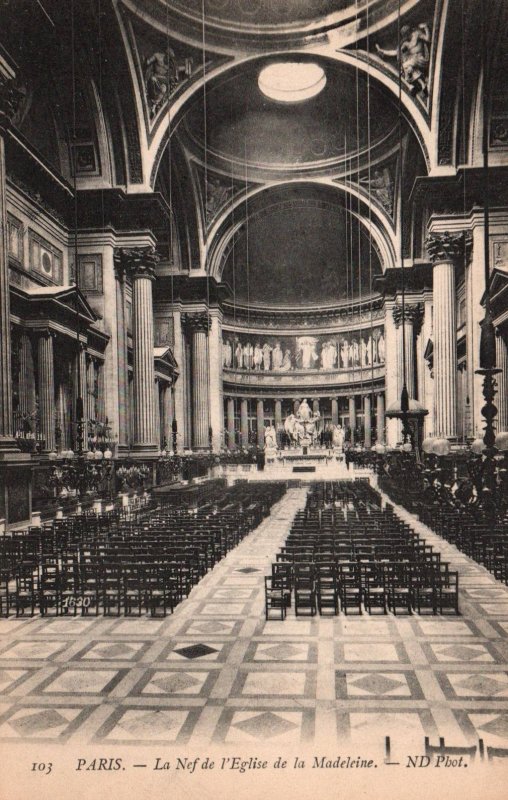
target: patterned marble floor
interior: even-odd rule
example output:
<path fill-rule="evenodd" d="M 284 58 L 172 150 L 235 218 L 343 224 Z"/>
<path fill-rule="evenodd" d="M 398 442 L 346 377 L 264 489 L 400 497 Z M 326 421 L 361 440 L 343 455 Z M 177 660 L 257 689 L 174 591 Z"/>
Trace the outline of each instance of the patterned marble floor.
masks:
<path fill-rule="evenodd" d="M 285 621 L 265 621 L 263 580 L 296 512 L 305 503 L 305 489 L 293 488 L 274 508 L 270 517 L 209 573 L 172 615 L 164 620 L 112 618 L 4 619 L 0 621 L 0 741 L 9 742 L 174 745 L 198 746 L 219 744 L 223 747 L 263 743 L 294 746 L 323 739 L 332 746 L 346 740 L 352 745 L 384 747 L 384 736 L 391 736 L 393 754 L 413 740 L 422 753 L 423 736 L 444 736 L 450 745 L 476 744 L 479 737 L 492 746 L 508 747 L 508 588 L 495 581 L 489 573 L 422 526 L 422 533 L 461 574 L 461 617 L 354 616 L 305 619 L 290 613 Z"/>

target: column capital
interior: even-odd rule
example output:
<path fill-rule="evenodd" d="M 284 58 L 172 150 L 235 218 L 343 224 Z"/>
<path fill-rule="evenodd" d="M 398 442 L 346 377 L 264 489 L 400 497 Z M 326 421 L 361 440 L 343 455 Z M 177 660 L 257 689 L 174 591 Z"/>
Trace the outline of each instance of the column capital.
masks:
<path fill-rule="evenodd" d="M 122 278 L 124 274 L 128 274 L 132 280 L 139 278 L 143 278 L 154 279 L 156 266 L 160 259 L 154 247 L 145 247 L 114 248 L 114 266 L 118 278 Z"/>
<path fill-rule="evenodd" d="M 425 243 L 428 254 L 430 259 L 434 265 L 445 262 L 455 263 L 463 258 L 470 250 L 472 246 L 472 236 L 469 230 L 452 233 L 448 231 L 438 232 L 431 232 L 427 235 Z"/>
<path fill-rule="evenodd" d="M 181 322 L 187 332 L 204 332 L 206 335 L 210 329 L 210 319 L 207 312 L 184 312 L 181 316 Z"/>
<path fill-rule="evenodd" d="M 392 314 L 396 328 L 399 328 L 403 321 L 412 323 L 417 332 L 421 326 L 423 319 L 424 309 L 423 304 L 419 303 L 414 304 L 405 304 L 403 309 L 402 305 L 396 304 L 392 309 Z"/>
<path fill-rule="evenodd" d="M 41 328 L 39 329 L 35 329 L 34 334 L 40 339 L 57 339 L 57 333 L 49 328 Z"/>

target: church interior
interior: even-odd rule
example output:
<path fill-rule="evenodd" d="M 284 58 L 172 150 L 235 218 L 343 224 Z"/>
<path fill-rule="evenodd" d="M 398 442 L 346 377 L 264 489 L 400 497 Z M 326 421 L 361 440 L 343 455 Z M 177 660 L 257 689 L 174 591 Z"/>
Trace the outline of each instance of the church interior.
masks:
<path fill-rule="evenodd" d="M 22 0 L 0 0 L 0 743 L 294 747 L 319 740 L 372 748 L 382 762 L 406 755 L 409 741 L 431 758 L 451 752 L 486 763 L 508 757 L 508 7 L 499 0 Z"/>

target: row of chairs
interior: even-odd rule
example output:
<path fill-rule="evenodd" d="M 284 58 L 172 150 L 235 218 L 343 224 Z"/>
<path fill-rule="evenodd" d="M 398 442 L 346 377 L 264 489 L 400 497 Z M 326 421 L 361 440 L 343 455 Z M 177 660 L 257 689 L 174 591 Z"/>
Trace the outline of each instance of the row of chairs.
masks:
<path fill-rule="evenodd" d="M 7 617 L 13 608 L 17 616 L 39 610 L 41 614 L 95 613 L 114 614 L 168 613 L 213 566 L 268 514 L 272 505 L 280 499 L 286 489 L 285 485 L 263 482 L 217 489 L 215 500 L 199 510 L 179 509 L 163 505 L 131 520 L 118 515 L 91 518 L 78 517 L 55 521 L 52 525 L 11 534 L 0 541 L 2 546 L 0 566 L 0 613 Z"/>
<path fill-rule="evenodd" d="M 265 582 L 265 616 L 284 619 L 294 599 L 295 614 L 336 614 L 354 609 L 371 613 L 376 609 L 396 614 L 398 610 L 419 613 L 428 608 L 435 615 L 451 608 L 458 615 L 458 573 L 441 561 L 441 555 L 406 523 L 397 518 L 392 507 L 382 508 L 379 494 L 367 483 L 336 482 L 315 484 L 308 496 L 305 509 L 297 513 L 286 541 L 277 554 L 271 572 Z"/>
<path fill-rule="evenodd" d="M 419 512 L 420 517 L 424 523 L 471 558 L 484 566 L 499 580 L 508 585 L 508 520 L 494 524 L 494 525 L 476 520 L 465 512 L 455 509 L 429 506 L 421 508 Z"/>
<path fill-rule="evenodd" d="M 420 614 L 425 609 L 430 609 L 434 615 L 450 609 L 459 614 L 458 597 L 459 580 L 457 572 L 449 569 L 447 564 L 441 564 L 437 567 L 416 563 L 391 562 L 375 563 L 339 562 L 319 565 L 305 564 L 290 565 L 277 563 L 272 565 L 272 574 L 265 577 L 265 618 L 284 618 L 294 599 L 295 615 L 336 614 L 354 609 L 362 615 L 363 609 L 370 614 L 377 609 L 386 614 L 391 611 L 395 615 L 399 610 Z"/>

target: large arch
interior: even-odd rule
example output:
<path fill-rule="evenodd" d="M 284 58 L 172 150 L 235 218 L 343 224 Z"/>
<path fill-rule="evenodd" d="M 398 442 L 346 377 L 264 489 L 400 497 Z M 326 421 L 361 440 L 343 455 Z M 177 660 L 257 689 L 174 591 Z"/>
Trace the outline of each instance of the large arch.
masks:
<path fill-rule="evenodd" d="M 248 192 L 233 201 L 214 224 L 209 234 L 202 267 L 211 276 L 217 280 L 221 279 L 225 256 L 245 222 L 245 207 L 254 202 L 252 216 L 266 213 L 275 194 L 278 204 L 286 193 L 298 191 L 302 193 L 302 201 L 310 191 L 316 201 L 337 208 L 346 209 L 345 196 L 352 200 L 349 210 L 371 241 L 378 254 L 383 271 L 396 264 L 397 240 L 395 233 L 379 211 L 367 208 L 367 199 L 357 188 L 323 179 L 312 181 L 287 181 L 269 185 L 252 187 Z"/>
<path fill-rule="evenodd" d="M 280 50 L 267 53 L 241 56 L 213 68 L 205 74 L 198 77 L 175 101 L 159 123 L 145 157 L 145 176 L 149 176 L 147 189 L 153 187 L 161 159 L 167 144 L 169 135 L 174 136 L 188 106 L 199 93 L 203 91 L 203 87 L 242 65 L 264 60 L 267 56 L 288 58 L 301 56 L 301 51 L 289 52 Z M 358 58 L 352 50 L 334 50 L 328 45 L 305 49 L 305 56 L 313 55 L 343 64 L 358 70 L 371 81 L 377 81 L 392 94 L 394 101 L 398 100 L 399 85 L 397 80 L 386 68 L 380 59 L 369 54 L 363 59 Z M 431 130 L 425 115 L 408 91 L 403 87 L 401 97 L 404 118 L 416 137 L 422 150 L 428 172 L 432 172 L 437 166 L 433 161 Z"/>

